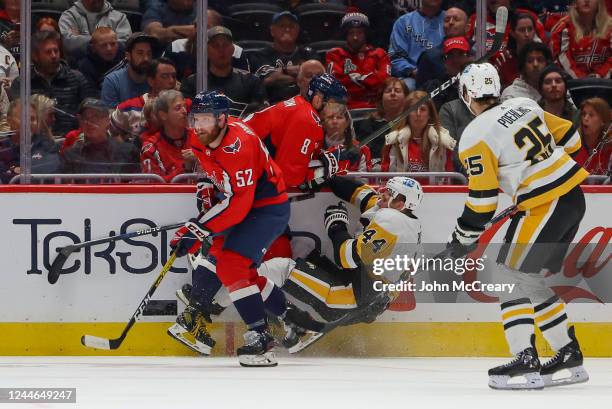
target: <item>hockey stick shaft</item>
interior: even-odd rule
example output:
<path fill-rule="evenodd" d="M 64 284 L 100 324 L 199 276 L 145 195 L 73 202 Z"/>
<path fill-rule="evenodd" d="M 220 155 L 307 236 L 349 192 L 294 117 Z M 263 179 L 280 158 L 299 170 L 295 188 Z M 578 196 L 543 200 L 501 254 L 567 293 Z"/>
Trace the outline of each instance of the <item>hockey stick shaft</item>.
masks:
<path fill-rule="evenodd" d="M 397 117 L 387 123 L 361 141 L 361 146 L 369 145 L 372 141 L 387 133 L 396 126 L 412 112 L 416 111 L 420 106 L 428 102 L 458 81 L 460 77 L 461 72 L 449 79 L 437 88 L 433 90 L 428 94 L 424 96 L 408 109 L 403 112 Z M 505 34 L 508 12 L 505 7 L 498 7 L 496 15 L 496 30 L 491 49 L 483 56 L 473 63 L 480 63 L 488 61 L 494 55 L 499 51 Z"/>
<path fill-rule="evenodd" d="M 130 330 L 138 319 L 138 317 L 142 315 L 151 298 L 172 266 L 176 258 L 176 253 L 173 251 L 156 280 L 150 288 L 140 303 L 137 309 L 132 316 L 118 338 L 113 339 L 109 339 L 88 335 L 83 335 L 81 338 L 81 342 L 84 346 L 92 348 L 112 350 L 119 348 Z"/>
<path fill-rule="evenodd" d="M 55 284 L 60 276 L 63 266 L 70 255 L 75 252 L 80 250 L 81 248 L 117 241 L 129 239 L 135 237 L 144 236 L 178 228 L 184 225 L 184 222 L 169 225 L 139 230 L 119 235 L 93 240 L 66 246 L 60 249 L 48 272 L 48 282 L 51 284 Z"/>

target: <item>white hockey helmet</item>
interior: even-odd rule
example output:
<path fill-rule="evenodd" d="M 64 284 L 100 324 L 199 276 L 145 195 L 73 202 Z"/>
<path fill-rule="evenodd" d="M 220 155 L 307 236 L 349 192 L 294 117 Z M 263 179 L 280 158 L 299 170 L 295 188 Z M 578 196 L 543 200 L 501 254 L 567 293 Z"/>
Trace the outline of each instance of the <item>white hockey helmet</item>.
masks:
<path fill-rule="evenodd" d="M 501 93 L 501 85 L 499 75 L 494 66 L 489 63 L 482 63 L 480 64 L 471 64 L 466 67 L 461 74 L 459 80 L 459 95 L 461 99 L 472 113 L 471 104 L 472 100 L 486 97 L 498 98 Z"/>
<path fill-rule="evenodd" d="M 397 176 L 389 179 L 386 184 L 386 188 L 391 196 L 390 200 L 394 199 L 400 194 L 405 197 L 405 201 L 404 208 L 413 211 L 419 206 L 423 198 L 423 191 L 419 182 L 409 177 Z"/>

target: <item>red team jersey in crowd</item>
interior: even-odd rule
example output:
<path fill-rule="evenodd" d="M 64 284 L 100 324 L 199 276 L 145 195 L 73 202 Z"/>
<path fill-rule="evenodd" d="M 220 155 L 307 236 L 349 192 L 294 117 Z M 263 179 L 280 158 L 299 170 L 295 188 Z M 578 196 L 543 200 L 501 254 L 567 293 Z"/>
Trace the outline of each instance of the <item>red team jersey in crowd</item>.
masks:
<path fill-rule="evenodd" d="M 245 121 L 265 143 L 274 159 L 283 173 L 285 182 L 288 187 L 295 187 L 308 180 L 310 174 L 309 167 L 310 160 L 319 156 L 323 142 L 323 130 L 319 116 L 310 103 L 300 96 L 296 96 L 248 116 Z"/>
<path fill-rule="evenodd" d="M 344 85 L 347 90 L 349 95 L 348 104 L 349 109 L 360 108 L 370 108 L 375 107 L 377 94 L 385 79 L 390 75 L 391 69 L 390 59 L 387 53 L 381 48 L 375 48 L 369 45 L 363 52 L 353 53 L 344 48 L 335 48 L 329 51 L 326 55 L 326 64 L 333 75 Z M 349 74 L 357 74 L 353 80 Z"/>
<path fill-rule="evenodd" d="M 187 134 L 185 139 L 177 140 L 172 140 L 163 134 L 162 130 L 146 138 L 143 142 L 140 159 L 142 172 L 147 173 L 156 174 L 162 177 L 166 182 L 170 182 L 175 176 L 186 172 L 182 154 L 182 150 L 189 149 L 189 145 L 192 135 L 195 136 L 193 130 L 187 128 Z"/>
<path fill-rule="evenodd" d="M 195 133 L 190 133 L 189 143 L 201 166 L 203 171 L 219 191 L 223 194 L 224 198 L 198 219 L 204 228 L 213 233 L 222 232 L 240 223 L 252 209 L 286 202 L 288 198 L 281 171 L 277 165 L 272 159 L 262 142 L 250 128 L 239 120 L 235 120 L 228 124 L 228 130 L 221 143 L 217 148 L 212 149 L 202 145 Z"/>
<path fill-rule="evenodd" d="M 535 22 L 535 32 L 534 41 L 539 41 L 543 42 L 546 41 L 546 33 L 543 25 L 536 14 L 531 11 L 524 9 L 518 8 L 513 11 L 517 14 L 529 14 Z M 493 16 L 489 13 L 487 13 L 486 34 L 486 49 L 490 51 L 493 41 L 493 37 L 495 33 L 495 16 Z M 474 42 L 475 42 L 476 13 L 475 13 L 470 16 L 468 23 L 468 30 L 466 37 Z M 499 52 L 502 52 L 506 49 L 511 29 L 510 28 L 510 24 L 508 21 L 506 28 L 501 47 Z M 497 57 L 497 53 L 494 57 L 493 58 Z"/>
<path fill-rule="evenodd" d="M 595 74 L 602 78 L 610 78 L 610 73 L 612 69 L 611 34 L 612 30 L 609 30 L 603 38 L 595 38 L 592 36 L 586 36 L 577 41 L 575 35 L 575 28 L 569 16 L 566 16 L 558 22 L 551 34 L 551 46 L 553 55 L 564 69 L 567 72 L 574 78 L 580 78 L 588 76 L 590 74 Z"/>

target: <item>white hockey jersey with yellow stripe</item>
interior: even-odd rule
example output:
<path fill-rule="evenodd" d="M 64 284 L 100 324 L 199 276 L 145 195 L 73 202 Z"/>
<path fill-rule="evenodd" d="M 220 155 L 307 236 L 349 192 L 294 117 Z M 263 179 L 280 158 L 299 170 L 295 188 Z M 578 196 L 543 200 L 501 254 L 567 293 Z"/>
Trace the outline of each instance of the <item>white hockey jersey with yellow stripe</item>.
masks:
<path fill-rule="evenodd" d="M 354 238 L 344 241 L 341 245 L 339 251 L 339 259 L 341 267 L 350 269 L 364 266 L 371 274 L 375 259 L 384 259 L 407 256 L 414 257 L 420 252 L 420 243 L 422 232 L 422 227 L 419 220 L 394 209 L 373 207 L 362 214 L 362 218 L 366 218 L 370 220 L 369 224 L 365 227 L 363 232 Z M 394 282 L 399 280 L 403 271 L 388 270 L 384 268 L 384 273 L 376 278 L 389 282 Z"/>
<path fill-rule="evenodd" d="M 459 141 L 459 156 L 469 174 L 469 195 L 462 218 L 464 223 L 473 226 L 482 226 L 492 217 L 497 207 L 497 197 L 499 188 L 512 197 L 519 210 L 527 210 L 549 202 L 563 195 L 579 184 L 588 176 L 588 172 L 575 162 L 570 155 L 577 153 L 581 146 L 580 136 L 571 122 L 545 112 L 535 101 L 527 98 L 512 98 L 487 110 L 474 119 L 465 129 Z"/>

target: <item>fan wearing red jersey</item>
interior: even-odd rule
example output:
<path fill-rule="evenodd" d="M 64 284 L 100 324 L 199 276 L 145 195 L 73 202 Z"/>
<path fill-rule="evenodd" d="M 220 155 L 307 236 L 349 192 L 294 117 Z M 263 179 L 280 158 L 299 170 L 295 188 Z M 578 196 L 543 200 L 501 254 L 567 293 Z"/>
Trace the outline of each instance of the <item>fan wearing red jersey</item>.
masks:
<path fill-rule="evenodd" d="M 316 187 L 315 178 L 319 182 L 332 176 L 338 171 L 337 162 L 329 155 L 322 153 L 323 140 L 324 134 L 319 114 L 328 101 L 345 103 L 347 98 L 347 92 L 344 86 L 330 74 L 322 74 L 312 78 L 305 98 L 300 95 L 281 102 L 248 116 L 245 121 L 265 143 L 274 160 L 282 170 L 285 182 L 288 187 L 306 186 L 310 188 Z M 316 172 L 308 167 L 313 159 L 321 159 L 323 165 Z"/>
<path fill-rule="evenodd" d="M 205 321 L 210 321 L 208 306 L 221 283 L 226 287 L 233 303 L 247 327 L 244 346 L 236 349 L 240 364 L 244 366 L 275 366 L 274 343 L 268 328 L 266 309 L 273 314 L 282 317 L 287 309 L 283 292 L 270 281 L 257 275 L 257 269 L 268 246 L 287 228 L 290 209 L 281 171 L 269 154 L 263 143 L 249 127 L 239 120 L 228 121 L 230 101 L 225 95 L 213 91 L 199 93 L 194 99 L 188 125 L 194 130 L 189 143 L 205 174 L 217 193 L 215 205 L 189 222 L 177 232 L 170 244 L 178 256 L 183 256 L 209 236 L 214 236 L 206 265 L 200 266 L 195 270 L 190 305 L 177 319 L 177 323 L 168 330 L 169 334 L 186 345 L 205 354 L 215 345 L 206 328 Z M 188 335 L 197 345 L 189 345 Z M 210 282 L 217 283 L 214 289 Z"/>

